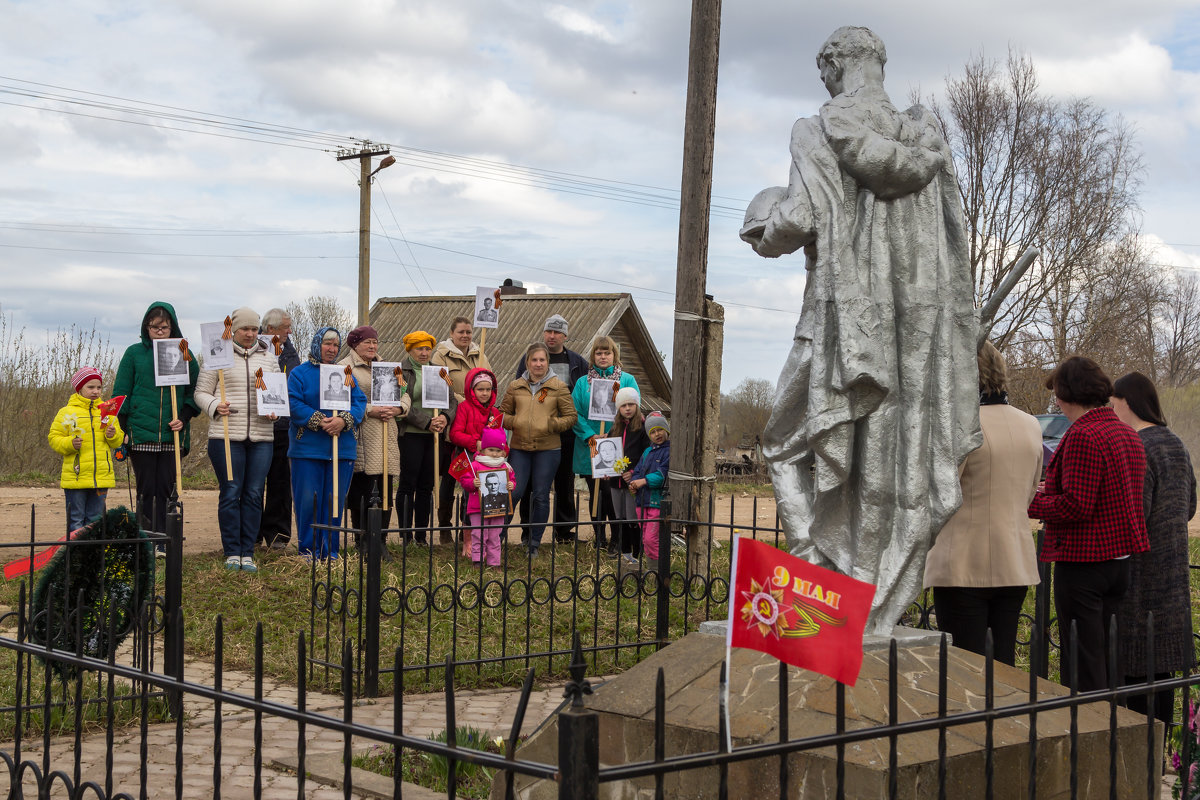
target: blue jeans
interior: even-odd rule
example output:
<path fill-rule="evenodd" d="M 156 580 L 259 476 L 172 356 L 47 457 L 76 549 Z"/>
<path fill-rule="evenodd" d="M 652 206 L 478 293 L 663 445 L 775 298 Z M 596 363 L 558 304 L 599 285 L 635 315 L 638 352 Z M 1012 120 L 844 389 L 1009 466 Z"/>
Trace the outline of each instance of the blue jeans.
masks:
<path fill-rule="evenodd" d="M 273 452 L 273 442 L 229 441 L 233 479 L 227 479 L 223 438 L 209 438 L 208 443 L 208 454 L 219 482 L 218 521 L 225 556 L 252 556 L 259 529 L 266 476 L 271 464 Z"/>
<path fill-rule="evenodd" d="M 549 495 L 561 457 L 561 449 L 537 451 L 511 450 L 508 460 L 515 473 L 515 482 L 514 497 L 522 497 L 528 485 L 532 484 L 531 495 L 531 519 L 532 527 L 528 529 L 528 538 L 530 545 L 535 547 L 540 544 L 549 515 L 550 502 Z"/>
<path fill-rule="evenodd" d="M 67 532 L 69 533 L 82 527 L 95 518 L 105 513 L 105 508 L 107 489 L 64 489 L 67 517 Z"/>

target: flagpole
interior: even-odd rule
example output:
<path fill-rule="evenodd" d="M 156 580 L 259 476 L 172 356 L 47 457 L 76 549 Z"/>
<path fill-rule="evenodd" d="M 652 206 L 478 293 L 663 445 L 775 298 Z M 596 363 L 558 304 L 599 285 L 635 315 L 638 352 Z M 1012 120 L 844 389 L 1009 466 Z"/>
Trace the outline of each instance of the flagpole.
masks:
<path fill-rule="evenodd" d="M 726 636 L 725 673 L 725 680 L 720 689 L 720 697 L 719 702 L 724 720 L 724 724 L 726 739 L 725 743 L 727 752 L 732 750 L 731 737 L 731 721 L 729 713 L 729 691 L 728 686 L 731 675 L 732 633 L 737 605 L 732 596 L 728 598 L 728 615 Z M 732 547 L 730 581 L 731 586 L 736 585 L 738 545 L 741 535 L 734 534 Z"/>

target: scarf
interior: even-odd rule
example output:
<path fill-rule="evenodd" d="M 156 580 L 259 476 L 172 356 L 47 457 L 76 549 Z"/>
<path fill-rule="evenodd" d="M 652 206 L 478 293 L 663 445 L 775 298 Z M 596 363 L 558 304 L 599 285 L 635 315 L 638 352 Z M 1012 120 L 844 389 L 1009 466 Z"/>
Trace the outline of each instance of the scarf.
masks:
<path fill-rule="evenodd" d="M 985 405 L 1008 404 L 1007 392 L 989 393 L 980 392 L 980 405 Z"/>
<path fill-rule="evenodd" d="M 475 457 L 476 461 L 485 466 L 491 468 L 498 468 L 506 466 L 506 461 L 505 457 L 493 457 L 480 454 Z"/>
<path fill-rule="evenodd" d="M 622 370 L 614 364 L 612 367 L 601 369 L 596 368 L 594 364 L 590 364 L 587 375 L 590 384 L 592 378 L 597 378 L 613 380 L 619 382 L 622 374 Z"/>

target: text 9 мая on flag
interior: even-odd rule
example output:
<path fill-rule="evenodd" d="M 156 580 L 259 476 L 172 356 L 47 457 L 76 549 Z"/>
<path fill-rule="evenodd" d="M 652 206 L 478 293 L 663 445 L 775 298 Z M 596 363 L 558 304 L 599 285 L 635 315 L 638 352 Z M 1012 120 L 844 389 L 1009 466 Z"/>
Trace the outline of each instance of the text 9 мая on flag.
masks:
<path fill-rule="evenodd" d="M 762 651 L 792 665 L 824 674 L 852 687 L 856 682 L 863 658 L 863 632 L 875 591 L 875 586 L 817 566 L 769 545 L 739 536 L 734 539 L 727 645 Z"/>

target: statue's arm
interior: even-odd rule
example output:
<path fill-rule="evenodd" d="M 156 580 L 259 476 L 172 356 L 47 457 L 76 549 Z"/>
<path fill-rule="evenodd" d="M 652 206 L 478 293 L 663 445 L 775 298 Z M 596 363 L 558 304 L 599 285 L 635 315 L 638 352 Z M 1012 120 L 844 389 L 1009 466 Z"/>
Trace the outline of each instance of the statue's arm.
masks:
<path fill-rule="evenodd" d="M 881 199 L 892 199 L 921 191 L 946 163 L 945 143 L 923 109 L 915 108 L 901 115 L 901 123 L 893 135 L 878 132 L 867 117 L 867 111 L 854 105 L 841 105 L 831 101 L 822 109 L 821 118 L 830 144 L 842 168 L 861 185 Z"/>
<path fill-rule="evenodd" d="M 759 192 L 748 207 L 740 237 L 752 246 L 758 255 L 772 258 L 791 253 L 816 241 L 814 215 L 809 196 L 795 160 L 804 157 L 802 152 L 806 137 L 811 137 L 813 126 L 810 120 L 800 119 L 793 128 L 791 148 L 793 153 L 789 187 L 770 187 Z"/>

